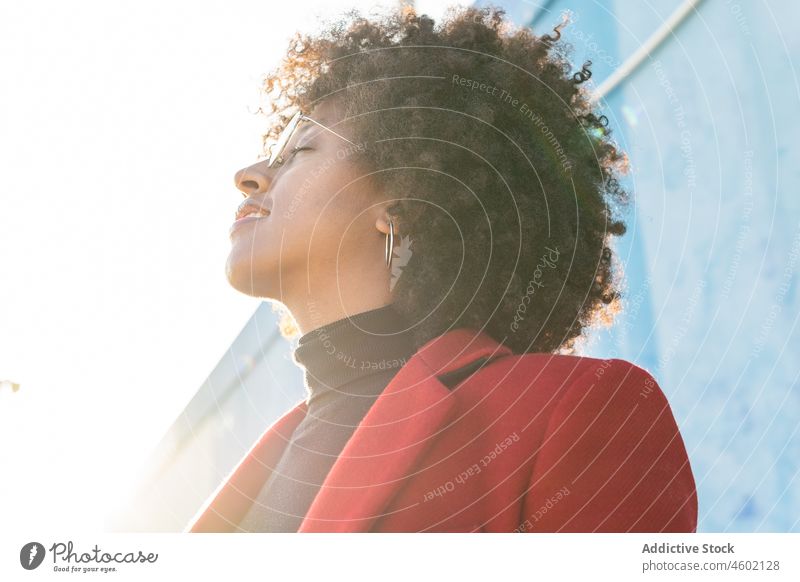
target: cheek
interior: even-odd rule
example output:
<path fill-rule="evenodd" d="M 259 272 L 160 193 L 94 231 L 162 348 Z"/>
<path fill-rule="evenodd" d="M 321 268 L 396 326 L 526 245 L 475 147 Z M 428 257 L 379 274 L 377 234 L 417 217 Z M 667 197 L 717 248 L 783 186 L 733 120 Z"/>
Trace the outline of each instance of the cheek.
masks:
<path fill-rule="evenodd" d="M 325 194 L 331 185 L 326 174 L 318 165 L 304 164 L 293 168 L 284 175 L 279 177 L 272 191 L 273 203 L 273 211 L 283 222 L 295 220 L 299 217 L 305 217 L 311 214 L 318 213 L 323 209 L 327 198 Z"/>
<path fill-rule="evenodd" d="M 333 221 L 338 223 L 354 218 L 362 208 L 363 204 L 360 175 L 352 165 L 335 158 L 329 158 L 296 166 L 276 183 L 274 193 L 274 210 L 278 211 L 282 221 L 299 221 L 305 224 L 310 224 Z"/>

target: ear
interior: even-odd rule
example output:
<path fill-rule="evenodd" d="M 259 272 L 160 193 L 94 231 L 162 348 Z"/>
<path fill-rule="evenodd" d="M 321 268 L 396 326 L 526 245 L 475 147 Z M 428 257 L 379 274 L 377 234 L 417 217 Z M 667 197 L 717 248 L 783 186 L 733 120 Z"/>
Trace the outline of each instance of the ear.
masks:
<path fill-rule="evenodd" d="M 375 225 L 376 229 L 384 235 L 388 235 L 390 231 L 389 227 L 389 223 L 390 215 L 384 211 L 380 214 L 376 220 Z M 392 217 L 394 235 L 398 236 L 400 232 L 397 219 Z"/>

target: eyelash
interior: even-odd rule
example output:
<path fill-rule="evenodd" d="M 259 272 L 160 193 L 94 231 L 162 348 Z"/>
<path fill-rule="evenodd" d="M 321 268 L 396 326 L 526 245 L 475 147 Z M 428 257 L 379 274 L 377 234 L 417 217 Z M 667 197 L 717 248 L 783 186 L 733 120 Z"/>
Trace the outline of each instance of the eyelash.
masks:
<path fill-rule="evenodd" d="M 293 156 L 297 153 L 301 151 L 310 150 L 314 149 L 313 148 L 306 146 L 297 146 L 291 150 L 290 155 Z"/>

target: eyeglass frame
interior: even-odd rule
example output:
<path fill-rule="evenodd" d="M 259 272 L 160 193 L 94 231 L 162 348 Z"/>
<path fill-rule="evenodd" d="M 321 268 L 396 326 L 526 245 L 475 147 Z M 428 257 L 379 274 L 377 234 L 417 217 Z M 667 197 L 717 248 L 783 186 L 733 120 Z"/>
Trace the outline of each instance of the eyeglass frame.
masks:
<path fill-rule="evenodd" d="M 268 162 L 268 168 L 279 167 L 284 163 L 283 153 L 287 145 L 302 121 L 308 121 L 331 133 L 357 147 L 358 145 L 330 128 L 315 120 L 299 111 L 293 115 L 287 125 L 282 131 L 277 140 L 271 147 Z"/>

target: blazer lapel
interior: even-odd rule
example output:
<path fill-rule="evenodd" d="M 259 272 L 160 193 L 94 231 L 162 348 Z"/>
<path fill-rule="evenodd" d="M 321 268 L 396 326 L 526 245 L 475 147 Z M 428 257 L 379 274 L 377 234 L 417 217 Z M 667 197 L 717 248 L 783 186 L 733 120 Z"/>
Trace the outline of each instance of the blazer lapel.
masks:
<path fill-rule="evenodd" d="M 304 400 L 282 416 L 267 429 L 260 438 L 251 448 L 240 463 L 209 498 L 196 514 L 185 531 L 193 533 L 206 532 L 234 532 L 238 530 L 237 525 L 244 516 L 279 460 L 295 428 L 306 414 L 308 404 Z"/>
<path fill-rule="evenodd" d="M 361 421 L 329 472 L 298 531 L 303 532 L 367 532 L 408 477 L 412 476 L 416 462 L 435 440 L 438 433 L 447 428 L 454 401 L 451 390 L 437 377 L 473 364 L 479 359 L 511 354 L 511 350 L 472 328 L 457 328 L 429 341 L 420 348 L 396 374 Z M 184 531 L 193 532 L 234 532 L 279 460 L 292 433 L 307 412 L 307 401 L 302 401 L 269 427 L 228 477 L 209 498 Z"/>
<path fill-rule="evenodd" d="M 470 328 L 457 328 L 424 344 L 396 374 L 364 417 L 329 472 L 298 531 L 303 532 L 367 532 L 400 488 L 413 473 L 417 461 L 436 439 L 439 432 L 447 428 L 454 402 L 453 394 L 437 376 L 468 366 L 478 359 L 511 354 L 510 349 L 497 343 L 489 336 Z"/>

